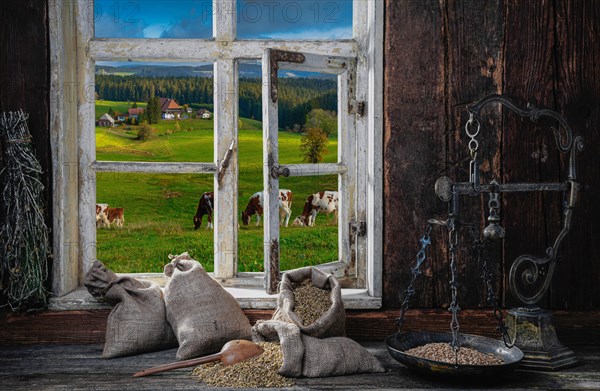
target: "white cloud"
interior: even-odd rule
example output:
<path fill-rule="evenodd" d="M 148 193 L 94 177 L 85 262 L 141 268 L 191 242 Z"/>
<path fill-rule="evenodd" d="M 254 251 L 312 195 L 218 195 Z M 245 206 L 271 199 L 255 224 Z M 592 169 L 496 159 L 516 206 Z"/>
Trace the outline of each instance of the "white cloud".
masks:
<path fill-rule="evenodd" d="M 159 24 L 154 24 L 148 26 L 143 29 L 143 34 L 144 38 L 160 38 L 165 31 L 171 27 L 169 25 Z"/>

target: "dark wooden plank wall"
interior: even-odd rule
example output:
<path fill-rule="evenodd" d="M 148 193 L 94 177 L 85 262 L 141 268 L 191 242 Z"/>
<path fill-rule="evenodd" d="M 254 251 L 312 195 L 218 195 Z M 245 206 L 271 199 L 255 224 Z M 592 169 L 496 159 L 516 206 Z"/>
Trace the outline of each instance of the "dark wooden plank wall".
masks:
<path fill-rule="evenodd" d="M 586 150 L 578 157 L 579 179 L 585 183 L 585 190 L 574 213 L 573 228 L 564 243 L 551 288 L 542 305 L 557 309 L 591 309 L 600 307 L 600 257 L 593 246 L 600 209 L 597 203 L 600 174 L 597 159 L 600 147 L 598 132 L 600 125 L 600 26 L 600 1 L 518 1 L 514 0 L 400 1 L 387 0 L 385 52 L 384 143 L 385 164 L 384 305 L 389 308 L 397 307 L 414 263 L 418 240 L 427 218 L 445 216 L 444 204 L 433 194 L 433 184 L 439 175 L 447 175 L 456 180 L 468 180 L 468 152 L 463 127 L 467 118 L 465 106 L 491 93 L 506 93 L 522 105 L 527 103 L 552 108 L 565 115 L 574 130 L 584 136 Z M 556 181 L 565 178 L 566 159 L 557 151 L 549 126 L 534 125 L 497 106 L 484 111 L 479 155 L 482 160 L 482 180 L 499 179 L 504 182 L 527 181 Z M 502 215 L 507 234 L 503 248 L 495 248 L 503 274 L 501 294 L 506 305 L 516 305 L 508 293 L 506 277 L 514 258 L 525 253 L 543 255 L 546 247 L 552 245 L 560 229 L 561 196 L 546 193 L 503 196 Z M 434 231 L 430 265 L 418 285 L 419 292 L 412 304 L 416 307 L 443 307 L 448 305 L 448 264 L 443 241 L 447 240 L 443 230 Z M 462 284 L 461 306 L 466 309 L 484 306 L 485 302 L 477 265 L 464 250 L 459 253 L 459 268 Z M 475 199 L 462 200 L 462 212 L 484 219 L 487 213 L 487 196 L 481 209 Z"/>
<path fill-rule="evenodd" d="M 46 189 L 46 205 L 51 206 L 51 192 L 52 176 L 50 149 L 49 118 L 49 51 L 47 13 L 46 2 L 38 0 L 5 0 L 0 2 L 0 111 L 15 111 L 22 109 L 29 114 L 29 128 L 32 135 L 34 148 L 45 172 L 42 179 Z M 48 206 L 47 219 L 47 226 L 52 227 L 52 210 Z M 4 165 L 0 158 L 0 171 Z M 4 215 L 0 219 L 4 220 Z"/>

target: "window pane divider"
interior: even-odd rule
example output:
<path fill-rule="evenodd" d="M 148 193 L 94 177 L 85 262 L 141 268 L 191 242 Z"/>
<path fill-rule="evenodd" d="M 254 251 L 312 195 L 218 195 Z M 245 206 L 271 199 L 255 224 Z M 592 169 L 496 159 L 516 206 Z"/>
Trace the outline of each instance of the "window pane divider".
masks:
<path fill-rule="evenodd" d="M 328 56 L 356 57 L 357 45 L 354 40 L 344 40 L 332 41 L 328 40 L 316 41 L 246 40 L 223 41 L 213 40 L 179 39 L 120 39 L 105 38 L 90 40 L 90 56 L 96 61 L 142 61 L 147 60 L 171 62 L 182 60 L 204 62 L 212 62 L 218 59 L 261 59 L 265 49 L 269 48 L 292 51 L 299 51 Z"/>
<path fill-rule="evenodd" d="M 339 163 L 319 163 L 315 164 L 282 164 L 281 168 L 289 170 L 289 175 L 283 175 L 286 176 L 321 176 L 328 175 L 343 174 L 347 172 L 348 168 L 345 164 Z"/>
<path fill-rule="evenodd" d="M 138 173 L 182 174 L 212 174 L 216 172 L 217 168 L 215 164 L 211 162 L 147 162 L 95 161 L 90 168 L 96 172 L 115 172 Z"/>

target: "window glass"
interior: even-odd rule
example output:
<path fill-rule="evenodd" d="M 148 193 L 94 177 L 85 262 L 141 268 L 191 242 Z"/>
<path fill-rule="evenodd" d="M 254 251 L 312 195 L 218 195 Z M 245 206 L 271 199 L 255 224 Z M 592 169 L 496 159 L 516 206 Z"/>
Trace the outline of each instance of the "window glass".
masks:
<path fill-rule="evenodd" d="M 205 212 L 210 210 L 209 197 L 202 197 L 204 193 L 212 192 L 213 186 L 213 175 L 197 175 L 149 174 L 114 172 L 99 172 L 97 176 L 96 196 L 97 200 L 97 258 L 117 273 L 152 272 L 162 273 L 164 265 L 169 262 L 168 255 L 188 251 L 193 258 L 200 260 L 207 271 L 213 271 L 213 230 L 208 228 L 208 217 Z M 201 223 L 196 225 L 196 215 Z M 109 209 L 105 211 L 106 203 Z"/>
<path fill-rule="evenodd" d="M 251 0 L 237 0 L 237 15 L 238 21 L 237 34 L 240 39 L 288 39 L 299 40 L 352 39 L 352 0 L 283 0 L 273 1 Z"/>
<path fill-rule="evenodd" d="M 212 31 L 213 6 L 211 0 L 123 0 L 94 0 L 94 15 L 95 37 L 100 38 L 212 38 Z"/>
<path fill-rule="evenodd" d="M 201 63 L 135 63 L 99 62 L 96 66 L 95 89 L 96 147 L 97 160 L 120 161 L 151 161 L 212 162 L 214 146 L 213 91 L 213 64 Z M 151 110 L 148 106 L 149 102 L 153 102 Z"/>

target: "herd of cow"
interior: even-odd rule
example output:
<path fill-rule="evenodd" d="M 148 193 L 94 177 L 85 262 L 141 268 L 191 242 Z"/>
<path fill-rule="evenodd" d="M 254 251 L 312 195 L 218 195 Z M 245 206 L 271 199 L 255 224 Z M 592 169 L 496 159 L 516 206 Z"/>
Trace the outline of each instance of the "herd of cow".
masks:
<path fill-rule="evenodd" d="M 320 213 L 328 215 L 333 214 L 335 223 L 337 222 L 338 200 L 338 191 L 321 191 L 308 196 L 305 202 L 302 214 L 294 219 L 292 226 L 304 226 L 311 227 L 315 225 L 316 216 Z M 124 224 L 124 207 L 113 208 L 105 203 L 98 203 L 96 207 L 96 228 L 108 228 L 113 227 L 122 228 Z M 194 218 L 194 228 L 198 229 L 202 223 L 203 216 L 207 214 L 207 228 L 213 228 L 212 222 L 214 199 L 214 192 L 206 192 L 201 195 Z M 263 212 L 263 192 L 261 191 L 253 194 L 241 216 L 243 225 L 248 225 L 253 216 L 256 216 L 256 225 L 259 226 Z M 287 228 L 292 212 L 291 207 L 293 199 L 293 192 L 284 188 L 279 190 L 279 199 L 280 223 Z"/>
<path fill-rule="evenodd" d="M 317 214 L 322 213 L 329 215 L 333 213 L 335 222 L 337 222 L 338 200 L 338 195 L 337 191 L 322 191 L 308 196 L 305 202 L 302 214 L 294 219 L 292 225 L 297 226 L 305 226 L 310 227 L 314 226 Z M 207 228 L 213 228 L 212 222 L 214 199 L 214 192 L 206 192 L 201 195 L 193 221 L 195 229 L 198 229 L 202 223 L 203 216 L 207 214 Z M 256 225 L 259 226 L 263 211 L 263 192 L 261 191 L 253 194 L 241 216 L 243 225 L 248 225 L 252 217 L 256 215 Z M 288 227 L 289 222 L 292 212 L 291 207 L 293 199 L 293 195 L 292 191 L 285 189 L 279 189 L 279 198 L 280 224 Z"/>

